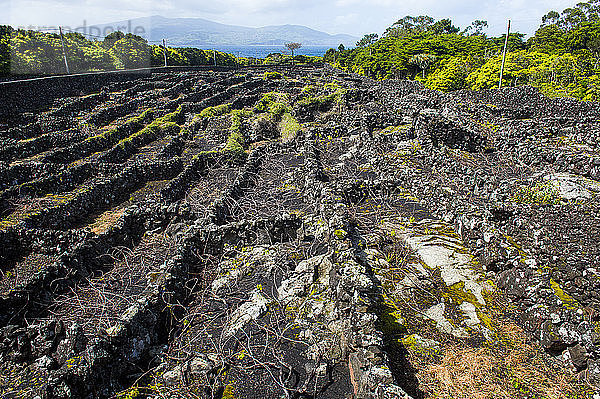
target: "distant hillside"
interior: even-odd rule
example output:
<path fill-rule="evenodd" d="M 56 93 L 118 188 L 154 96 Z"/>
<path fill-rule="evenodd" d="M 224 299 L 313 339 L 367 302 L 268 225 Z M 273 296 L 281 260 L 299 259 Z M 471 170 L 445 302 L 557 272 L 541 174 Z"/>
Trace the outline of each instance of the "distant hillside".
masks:
<path fill-rule="evenodd" d="M 103 30 L 108 27 L 125 31 L 130 29 L 133 34 L 136 27 L 143 27 L 146 34 L 141 36 L 153 41 L 168 38 L 170 45 L 189 46 L 230 45 L 282 45 L 288 42 L 299 42 L 304 45 L 337 46 L 342 43 L 346 46 L 353 46 L 358 39 L 354 36 L 342 34 L 333 35 L 298 25 L 269 26 L 256 28 L 222 24 L 199 18 L 167 18 L 159 16 L 148 17 L 110 23 L 96 26 Z"/>

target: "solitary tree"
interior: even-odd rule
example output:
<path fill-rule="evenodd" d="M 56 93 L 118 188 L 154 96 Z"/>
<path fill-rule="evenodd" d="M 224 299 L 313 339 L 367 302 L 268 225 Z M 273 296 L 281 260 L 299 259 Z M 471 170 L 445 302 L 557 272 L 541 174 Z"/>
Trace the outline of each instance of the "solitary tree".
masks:
<path fill-rule="evenodd" d="M 418 66 L 422 71 L 423 75 L 423 79 L 425 76 L 426 71 L 433 62 L 435 62 L 436 58 L 434 55 L 426 54 L 418 54 L 411 57 L 408 62 L 411 64 Z"/>
<path fill-rule="evenodd" d="M 293 60 L 294 54 L 294 50 L 298 49 L 302 47 L 301 43 L 293 42 L 289 42 L 291 43 L 286 43 L 285 45 L 291 52 L 292 58 Z"/>

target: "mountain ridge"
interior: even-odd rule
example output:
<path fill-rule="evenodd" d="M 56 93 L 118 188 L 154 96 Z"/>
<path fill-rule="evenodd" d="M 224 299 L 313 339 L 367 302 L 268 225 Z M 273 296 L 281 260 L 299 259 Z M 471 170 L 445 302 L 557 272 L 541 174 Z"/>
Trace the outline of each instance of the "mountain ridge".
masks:
<path fill-rule="evenodd" d="M 132 34 L 136 32 L 150 41 L 159 41 L 166 37 L 171 45 L 188 46 L 229 45 L 283 45 L 289 42 L 299 42 L 306 46 L 333 46 L 337 47 L 340 43 L 351 47 L 359 38 L 345 34 L 331 34 L 297 24 L 271 25 L 256 28 L 236 25 L 223 24 L 202 18 L 169 18 L 158 15 L 144 17 L 96 25 L 103 33 L 111 30 L 129 30 Z"/>

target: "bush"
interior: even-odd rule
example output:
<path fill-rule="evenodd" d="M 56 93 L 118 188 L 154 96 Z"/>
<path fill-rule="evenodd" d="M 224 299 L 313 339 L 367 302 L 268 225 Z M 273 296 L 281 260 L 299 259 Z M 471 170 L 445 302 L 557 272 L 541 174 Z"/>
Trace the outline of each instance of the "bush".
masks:
<path fill-rule="evenodd" d="M 218 116 L 226 114 L 230 112 L 230 104 L 221 104 L 216 106 L 210 107 L 208 107 L 202 110 L 199 115 L 200 118 L 206 118 Z"/>
<path fill-rule="evenodd" d="M 289 99 L 285 93 L 280 93 L 271 92 L 264 94 L 262 98 L 257 102 L 254 108 L 254 112 L 258 113 L 263 112 L 267 112 L 271 114 L 276 116 L 280 116 L 287 112 L 290 112 L 290 108 L 287 104 L 289 103 Z"/>
<path fill-rule="evenodd" d="M 266 80 L 275 80 L 280 79 L 282 78 L 282 74 L 278 72 L 274 71 L 268 71 L 264 73 L 263 78 Z"/>
<path fill-rule="evenodd" d="M 548 205 L 560 203 L 561 198 L 558 190 L 554 184 L 550 182 L 538 182 L 527 186 L 522 186 L 518 188 L 512 198 L 514 202 L 524 204 L 529 204 Z"/>

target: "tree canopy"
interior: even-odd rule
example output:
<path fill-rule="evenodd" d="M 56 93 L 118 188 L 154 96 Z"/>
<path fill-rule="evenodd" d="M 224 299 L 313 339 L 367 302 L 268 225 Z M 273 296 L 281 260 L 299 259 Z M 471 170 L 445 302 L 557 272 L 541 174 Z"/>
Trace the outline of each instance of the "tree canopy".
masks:
<path fill-rule="evenodd" d="M 289 42 L 291 43 L 286 43 L 285 45 L 291 52 L 292 57 L 294 57 L 294 51 L 302 47 L 302 44 L 297 42 Z"/>
<path fill-rule="evenodd" d="M 154 66 L 162 66 L 164 62 L 163 47 L 150 44 L 142 37 L 117 31 L 109 34 L 102 40 L 89 40 L 80 33 L 68 32 L 64 34 L 65 49 L 71 72 L 81 72 L 105 70 L 140 68 Z M 59 35 L 25 30 L 15 30 L 8 26 L 0 26 L 0 75 L 17 74 L 56 74 L 65 72 L 61 41 Z M 168 48 L 166 49 L 168 66 L 205 65 L 213 63 L 213 52 L 195 48 Z M 230 54 L 216 52 L 217 65 L 233 66 L 248 63 L 248 59 L 235 57 Z"/>
<path fill-rule="evenodd" d="M 357 47 L 366 47 L 376 42 L 378 38 L 379 37 L 377 33 L 371 33 L 369 34 L 365 34 L 356 44 Z"/>
<path fill-rule="evenodd" d="M 364 36 L 352 50 L 342 48 L 327 50 L 323 60 L 340 68 L 377 79 L 395 78 L 420 80 L 429 87 L 441 90 L 476 89 L 494 88 L 498 86 L 501 56 L 506 36 L 488 37 L 485 33 L 488 23 L 484 20 L 475 20 L 462 31 L 448 19 L 436 20 L 428 15 L 402 17 L 387 29 L 381 37 L 374 33 Z M 551 96 L 571 96 L 586 100 L 600 100 L 600 0 L 590 0 L 559 12 L 551 11 L 542 17 L 540 28 L 526 42 L 524 33 L 514 32 L 509 34 L 503 86 L 528 84 L 537 87 L 544 93 Z"/>

